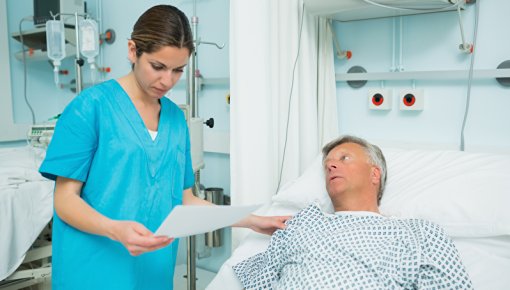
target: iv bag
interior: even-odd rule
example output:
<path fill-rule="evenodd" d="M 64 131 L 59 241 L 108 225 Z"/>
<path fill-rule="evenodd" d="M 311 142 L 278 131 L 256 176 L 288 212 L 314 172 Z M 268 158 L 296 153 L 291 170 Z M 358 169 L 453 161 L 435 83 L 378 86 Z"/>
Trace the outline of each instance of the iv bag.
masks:
<path fill-rule="evenodd" d="M 99 42 L 98 25 L 94 20 L 90 19 L 80 20 L 79 30 L 80 28 L 80 46 L 81 54 L 88 59 L 89 63 L 93 62 L 95 57 L 99 54 Z"/>
<path fill-rule="evenodd" d="M 59 66 L 62 59 L 66 57 L 65 46 L 65 36 L 64 25 L 63 21 L 55 20 L 50 20 L 46 22 L 46 33 L 47 53 L 48 57 L 53 61 L 55 65 Z"/>
<path fill-rule="evenodd" d="M 99 40 L 98 25 L 94 20 L 90 19 L 85 19 L 80 21 L 79 27 L 80 31 L 80 50 L 82 55 L 87 58 L 87 61 L 90 65 L 91 79 L 94 84 L 95 82 L 95 73 L 96 69 L 95 62 L 95 58 L 99 52 Z"/>
<path fill-rule="evenodd" d="M 61 63 L 61 60 L 65 58 L 66 54 L 65 49 L 65 34 L 64 25 L 63 21 L 55 20 L 50 20 L 46 22 L 46 33 L 47 53 L 48 57 L 53 60 L 54 70 L 54 75 L 55 83 L 58 87 L 59 80 L 58 69 Z"/>

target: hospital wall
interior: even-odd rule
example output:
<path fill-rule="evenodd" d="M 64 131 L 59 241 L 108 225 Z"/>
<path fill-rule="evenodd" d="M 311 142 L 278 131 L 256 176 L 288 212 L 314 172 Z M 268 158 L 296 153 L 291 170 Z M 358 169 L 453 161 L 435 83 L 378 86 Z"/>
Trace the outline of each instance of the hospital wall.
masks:
<path fill-rule="evenodd" d="M 400 111 L 398 104 L 400 90 L 413 87 L 413 80 L 383 81 L 370 81 L 362 88 L 352 88 L 344 81 L 337 81 L 337 88 L 339 128 L 340 132 L 363 136 L 371 140 L 380 140 L 391 145 L 406 143 L 424 143 L 431 147 L 459 149 L 461 130 L 465 109 L 468 83 L 467 79 L 471 56 L 460 51 L 458 47 L 461 42 L 461 37 L 458 19 L 456 12 L 402 16 L 402 63 L 398 54 L 394 64 L 392 60 L 394 24 L 396 28 L 396 52 L 399 50 L 399 18 L 390 18 L 334 23 L 334 29 L 342 50 L 352 50 L 352 59 L 335 59 L 335 69 L 337 74 L 345 74 L 352 66 L 363 66 L 369 73 L 388 72 L 395 65 L 402 65 L 405 72 L 465 70 L 465 77 L 445 80 L 440 78 L 414 81 L 414 87 L 424 90 L 424 110 L 416 112 Z M 510 88 L 499 85 L 496 79 L 473 79 L 471 93 L 471 98 L 465 131 L 465 150 L 479 151 L 492 150 L 510 152 L 510 146 Z M 510 19 L 507 14 L 510 9 L 510 2 L 502 0 L 485 1 L 481 0 L 480 5 L 478 34 L 475 49 L 474 70 L 495 69 L 502 62 L 510 59 L 510 40 L 506 28 L 510 26 Z M 382 87 L 393 90 L 393 105 L 391 111 L 381 111 L 369 110 L 368 89 Z M 462 15 L 466 41 L 473 42 L 475 5 L 469 5 Z"/>
<path fill-rule="evenodd" d="M 87 0 L 88 13 L 94 18 L 99 20 L 103 33 L 107 28 L 115 29 L 116 39 L 113 44 L 103 44 L 97 59 L 99 67 L 109 67 L 112 72 L 100 74 L 100 81 L 120 77 L 130 72 L 130 64 L 127 58 L 127 42 L 136 19 L 148 8 L 157 4 L 172 4 L 183 10 L 190 19 L 193 14 L 193 1 L 130 1 L 128 6 L 125 1 L 115 0 Z M 221 50 L 209 45 L 199 45 L 198 50 L 198 67 L 205 80 L 228 79 L 229 74 L 228 57 L 229 53 L 228 42 L 228 16 L 229 4 L 228 0 L 212 0 L 208 1 L 197 1 L 196 14 L 199 18 L 198 34 L 202 41 L 225 43 L 225 48 Z M 27 61 L 27 97 L 35 111 L 37 123 L 43 122 L 60 113 L 75 95 L 70 89 L 72 80 L 75 79 L 74 54 L 63 60 L 61 69 L 68 70 L 70 74 L 59 76 L 64 88 L 55 87 L 51 64 L 47 60 Z M 212 85 L 204 85 L 199 93 L 199 116 L 205 119 L 214 118 L 215 122 L 214 128 L 204 127 L 204 132 L 209 136 L 228 136 L 229 120 L 229 106 L 226 101 L 228 90 L 228 82 L 220 82 Z M 14 57 L 15 52 L 21 51 L 21 43 L 10 37 L 9 47 L 14 123 L 31 123 L 31 115 L 24 99 L 23 63 Z M 204 157 L 205 168 L 201 172 L 201 183 L 206 187 L 223 187 L 225 194 L 230 195 L 229 166 L 228 155 L 216 152 L 205 152 Z M 22 18 L 33 14 L 32 0 L 9 1 L 7 3 L 9 35 L 18 30 L 19 23 Z M 212 249 L 210 258 L 199 259 L 196 265 L 209 270 L 218 270 L 221 264 L 230 254 L 229 232 L 227 229 L 224 247 Z M 168 95 L 177 105 L 186 103 L 185 82 L 185 74 L 183 79 Z M 177 264 L 186 263 L 185 251 L 186 247 L 185 240 L 181 240 Z M 91 85 L 90 72 L 86 64 L 82 71 L 84 88 Z M 0 147 L 22 146 L 27 143 L 22 140 L 11 142 L 0 142 Z M 22 24 L 23 31 L 33 29 L 33 25 L 29 20 Z"/>

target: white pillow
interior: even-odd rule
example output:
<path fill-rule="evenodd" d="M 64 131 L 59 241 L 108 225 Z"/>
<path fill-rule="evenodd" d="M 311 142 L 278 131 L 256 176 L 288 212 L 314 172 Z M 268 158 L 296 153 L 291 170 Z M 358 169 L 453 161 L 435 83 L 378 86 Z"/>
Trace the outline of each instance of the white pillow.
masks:
<path fill-rule="evenodd" d="M 324 171 L 322 165 L 322 154 L 319 154 L 312 163 L 303 173 L 300 177 L 285 184 L 279 191 L 277 195 L 273 196 L 272 201 L 277 203 L 294 206 L 301 209 L 314 202 L 318 204 L 324 212 L 332 213 L 334 210 L 325 186 L 325 182 Z"/>
<path fill-rule="evenodd" d="M 438 223 L 452 236 L 461 237 L 480 237 L 502 235 L 510 235 L 510 210 L 507 208 L 510 204 L 510 155 L 471 153 L 455 151 L 440 151 L 385 149 L 384 153 L 386 158 L 388 170 L 388 178 L 380 209 L 382 214 L 394 216 L 423 218 Z M 325 187 L 321 156 L 317 156 L 316 160 L 299 178 L 283 187 L 281 191 L 273 198 L 274 202 L 303 208 L 315 201 L 326 211 L 332 212 L 333 208 Z"/>

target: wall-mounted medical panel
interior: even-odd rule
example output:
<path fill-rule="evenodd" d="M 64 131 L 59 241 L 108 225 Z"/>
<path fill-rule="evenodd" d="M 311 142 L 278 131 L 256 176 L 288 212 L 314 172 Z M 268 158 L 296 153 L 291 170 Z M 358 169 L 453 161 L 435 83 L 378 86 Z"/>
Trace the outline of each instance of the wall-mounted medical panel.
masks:
<path fill-rule="evenodd" d="M 423 89 L 401 89 L 399 95 L 399 106 L 400 110 L 407 111 L 422 111 L 424 108 L 424 93 Z"/>
<path fill-rule="evenodd" d="M 369 89 L 368 91 L 368 95 L 369 109 L 374 110 L 391 110 L 392 106 L 392 91 L 389 89 L 380 88 L 378 89 Z"/>

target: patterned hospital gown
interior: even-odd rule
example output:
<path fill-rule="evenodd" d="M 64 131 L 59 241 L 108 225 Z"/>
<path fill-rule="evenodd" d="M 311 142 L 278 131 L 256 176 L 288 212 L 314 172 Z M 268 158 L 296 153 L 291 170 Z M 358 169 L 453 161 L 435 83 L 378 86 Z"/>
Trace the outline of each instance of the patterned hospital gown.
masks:
<path fill-rule="evenodd" d="M 393 218 L 366 212 L 347 212 L 333 215 L 324 213 L 315 205 L 311 205 L 299 213 L 287 223 L 287 229 L 274 232 L 267 250 L 243 261 L 233 267 L 234 271 L 246 289 L 472 289 L 471 282 L 453 243 L 439 226 L 425 220 Z"/>

